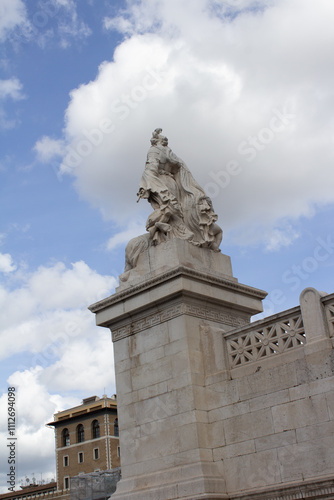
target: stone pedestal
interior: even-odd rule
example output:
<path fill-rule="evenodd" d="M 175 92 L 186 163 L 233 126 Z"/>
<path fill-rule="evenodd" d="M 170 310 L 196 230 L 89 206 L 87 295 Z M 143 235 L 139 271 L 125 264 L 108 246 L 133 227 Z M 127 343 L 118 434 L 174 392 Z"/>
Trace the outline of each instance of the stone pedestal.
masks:
<path fill-rule="evenodd" d="M 114 295 L 89 307 L 96 315 L 97 325 L 111 328 L 114 350 L 120 436 L 122 478 L 112 500 L 125 500 L 220 499 L 227 498 L 224 479 L 218 463 L 213 461 L 213 438 L 219 429 L 213 428 L 208 419 L 208 399 L 210 395 L 206 390 L 206 384 L 216 378 L 226 381 L 229 377 L 221 333 L 248 323 L 251 316 L 262 311 L 262 302 L 265 292 L 241 284 L 233 277 L 229 257 L 204 248 L 197 248 L 185 241 L 173 239 L 156 247 L 151 247 L 140 255 L 136 268 L 129 273 Z"/>

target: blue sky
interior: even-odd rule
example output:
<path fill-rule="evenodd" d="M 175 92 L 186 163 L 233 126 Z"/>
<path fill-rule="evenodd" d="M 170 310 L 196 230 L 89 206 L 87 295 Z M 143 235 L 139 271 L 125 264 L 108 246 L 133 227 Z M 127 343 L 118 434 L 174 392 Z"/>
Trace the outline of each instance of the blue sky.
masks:
<path fill-rule="evenodd" d="M 145 231 L 145 220 L 151 209 L 147 203 L 136 203 L 136 194 L 152 131 L 161 126 L 174 152 L 183 159 L 212 200 L 224 233 L 222 252 L 231 256 L 234 274 L 240 282 L 268 291 L 268 298 L 264 303 L 264 316 L 298 305 L 299 293 L 308 286 L 332 293 L 334 264 L 333 203 L 334 71 L 332 61 L 334 5 L 328 0 L 273 0 L 269 2 L 246 0 L 132 0 L 121 2 L 106 0 L 2 0 L 0 4 L 0 170 L 1 213 L 0 224 L 1 384 L 1 435 L 6 438 L 6 392 L 8 384 L 18 387 L 19 479 L 32 476 L 50 478 L 55 474 L 53 432 L 44 425 L 56 411 L 78 403 L 86 396 L 115 393 L 110 332 L 95 327 L 88 305 L 112 293 L 124 266 L 124 247 L 129 239 Z M 1 460 L 6 464 L 6 450 L 0 449 Z M 2 490 L 7 489 L 2 475 Z"/>

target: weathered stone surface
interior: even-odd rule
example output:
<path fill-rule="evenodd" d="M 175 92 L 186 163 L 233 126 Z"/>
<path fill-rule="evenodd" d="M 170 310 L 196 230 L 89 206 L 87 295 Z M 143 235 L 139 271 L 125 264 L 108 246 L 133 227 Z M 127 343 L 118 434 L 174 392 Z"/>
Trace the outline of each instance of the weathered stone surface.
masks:
<path fill-rule="evenodd" d="M 230 257 L 221 253 L 217 253 L 196 247 L 185 241 L 174 239 L 165 242 L 158 247 L 154 246 L 149 246 L 139 255 L 136 267 L 127 273 L 127 281 L 121 281 L 118 290 L 123 290 L 130 286 L 141 282 L 143 277 L 148 278 L 148 274 L 152 278 L 163 272 L 174 269 L 176 264 L 181 266 L 211 274 L 218 273 L 223 277 L 230 279 L 237 283 L 237 279 L 233 277 Z"/>
<path fill-rule="evenodd" d="M 296 370 L 293 362 L 288 364 L 282 364 L 273 368 L 273 369 L 260 370 L 246 377 L 238 378 L 238 384 L 240 399 L 242 400 L 269 394 L 286 389 L 296 385 Z"/>
<path fill-rule="evenodd" d="M 255 442 L 252 438 L 252 440 L 243 441 L 239 443 L 232 444 L 218 447 L 213 450 L 214 461 L 217 461 L 235 457 L 243 456 L 256 453 Z"/>
<path fill-rule="evenodd" d="M 225 420 L 245 414 L 247 414 L 250 412 L 249 401 L 242 401 L 244 402 L 229 404 L 220 408 L 209 411 L 209 416 L 210 422 L 220 421 L 221 420 Z"/>
<path fill-rule="evenodd" d="M 250 454 L 224 459 L 224 469 L 226 481 L 227 491 L 230 492 L 244 491 L 266 486 L 270 484 L 279 484 L 281 481 L 281 475 L 279 467 L 277 467 L 278 461 L 277 452 L 275 448 L 274 450 L 268 450 Z"/>
<path fill-rule="evenodd" d="M 224 424 L 226 443 L 228 444 L 255 438 L 261 436 L 265 436 L 273 434 L 274 428 L 271 409 L 264 409 L 230 418 L 225 420 Z"/>
<path fill-rule="evenodd" d="M 286 390 L 279 391 L 262 396 L 250 399 L 249 404 L 250 411 L 254 411 L 279 405 L 290 401 L 290 397 L 289 390 L 285 389 Z"/>
<path fill-rule="evenodd" d="M 289 389 L 290 400 L 292 401 L 304 398 L 318 394 L 327 393 L 332 394 L 333 386 L 333 377 L 328 378 L 315 380 L 305 384 L 296 386 Z"/>
<path fill-rule="evenodd" d="M 334 461 L 334 457 L 332 452 L 334 444 L 334 437 L 330 435 L 323 439 L 311 440 L 284 447 L 278 448 L 278 453 L 282 477 L 283 482 L 293 481 L 324 476 L 331 474 L 333 475 Z"/>
<path fill-rule="evenodd" d="M 302 428 L 312 423 L 328 421 L 329 419 L 328 410 L 326 400 L 322 395 L 316 395 L 311 397 L 288 403 L 277 406 L 272 409 L 275 431 L 278 433 L 286 430 Z"/>
<path fill-rule="evenodd" d="M 319 440 L 324 439 L 328 436 L 334 435 L 334 420 L 329 420 L 331 421 L 327 421 L 320 423 L 318 423 L 297 429 L 296 430 L 296 440 L 300 443 L 306 441 L 311 441 L 316 442 Z"/>
<path fill-rule="evenodd" d="M 288 431 L 284 431 L 280 433 L 277 433 L 262 437 L 256 438 L 255 441 L 255 447 L 256 451 L 260 451 L 277 448 L 296 443 L 297 439 L 295 430 Z"/>

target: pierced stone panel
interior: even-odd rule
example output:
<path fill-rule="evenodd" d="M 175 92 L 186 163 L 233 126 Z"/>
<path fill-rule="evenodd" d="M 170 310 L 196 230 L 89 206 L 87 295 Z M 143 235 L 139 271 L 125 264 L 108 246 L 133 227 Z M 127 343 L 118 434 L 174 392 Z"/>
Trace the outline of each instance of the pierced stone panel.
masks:
<path fill-rule="evenodd" d="M 232 368 L 270 356 L 282 353 L 289 350 L 302 346 L 306 344 L 306 340 L 301 313 L 288 318 L 282 318 L 282 320 L 267 324 L 265 326 L 257 325 L 257 328 L 252 328 L 252 324 L 248 330 L 239 332 L 232 336 L 226 339 L 230 366 Z"/>

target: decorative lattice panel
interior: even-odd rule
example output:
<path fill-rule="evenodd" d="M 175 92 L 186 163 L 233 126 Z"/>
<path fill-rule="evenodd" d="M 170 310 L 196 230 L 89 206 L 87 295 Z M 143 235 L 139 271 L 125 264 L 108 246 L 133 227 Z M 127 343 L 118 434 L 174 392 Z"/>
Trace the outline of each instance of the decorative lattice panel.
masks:
<path fill-rule="evenodd" d="M 270 356 L 279 354 L 306 344 L 306 340 L 301 313 L 292 317 L 258 328 L 242 332 L 234 337 L 227 339 L 227 345 L 231 369 L 232 368 Z"/>
<path fill-rule="evenodd" d="M 325 305 L 326 314 L 329 326 L 330 335 L 334 337 L 334 301 Z"/>

